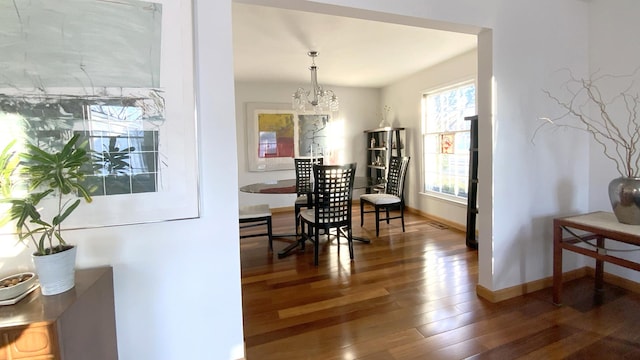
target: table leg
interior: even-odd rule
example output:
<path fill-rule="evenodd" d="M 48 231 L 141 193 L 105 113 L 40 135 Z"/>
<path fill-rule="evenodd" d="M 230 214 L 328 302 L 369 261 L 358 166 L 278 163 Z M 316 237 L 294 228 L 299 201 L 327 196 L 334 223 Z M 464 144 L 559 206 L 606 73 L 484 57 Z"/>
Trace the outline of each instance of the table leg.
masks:
<path fill-rule="evenodd" d="M 554 219 L 553 260 L 553 303 L 556 305 L 561 305 L 562 281 L 563 274 L 562 271 L 562 242 L 563 232 L 562 227 L 557 225 Z"/>
<path fill-rule="evenodd" d="M 596 257 L 595 280 L 595 291 L 602 291 L 604 286 L 604 260 L 601 260 L 597 255 Z M 600 251 L 604 251 L 605 243 L 605 239 L 601 236 L 597 236 L 597 248 L 598 255 L 603 255 Z"/>
<path fill-rule="evenodd" d="M 279 237 L 294 237 L 296 241 L 294 241 L 283 249 L 278 252 L 278 258 L 283 258 L 289 255 L 292 251 L 300 246 L 305 239 L 304 238 L 301 234 L 287 234 L 275 235 L 274 233 L 273 238 L 275 239 Z"/>
<path fill-rule="evenodd" d="M 305 240 L 306 242 L 306 237 L 302 235 L 301 237 L 299 234 L 300 238 L 297 241 L 292 243 L 280 251 L 278 253 L 278 258 L 283 258 L 289 255 L 294 250 L 300 246 L 301 247 L 304 242 Z M 370 240 L 366 238 L 352 236 L 353 240 L 368 244 L 370 243 Z M 278 236 L 274 235 L 273 237 L 275 238 Z M 292 235 L 286 235 L 289 236 L 294 236 Z"/>
<path fill-rule="evenodd" d="M 289 255 L 290 252 L 300 246 L 300 242 L 299 240 L 297 241 L 292 243 L 286 247 L 282 250 L 278 252 L 278 258 L 283 258 Z"/>

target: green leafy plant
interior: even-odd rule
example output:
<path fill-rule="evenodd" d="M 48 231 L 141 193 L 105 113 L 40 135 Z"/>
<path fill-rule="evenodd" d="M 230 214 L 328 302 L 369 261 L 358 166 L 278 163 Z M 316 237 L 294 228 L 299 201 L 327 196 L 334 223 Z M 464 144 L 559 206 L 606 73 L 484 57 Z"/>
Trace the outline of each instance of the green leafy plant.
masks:
<path fill-rule="evenodd" d="M 32 144 L 27 144 L 24 152 L 18 153 L 19 163 L 15 163 L 16 154 L 5 148 L 0 159 L 5 159 L 4 167 L 0 167 L 0 173 L 19 171 L 20 178 L 25 182 L 28 192 L 26 196 L 19 198 L 5 197 L 0 202 L 9 203 L 10 207 L 0 224 L 15 221 L 16 231 L 21 241 L 31 241 L 36 248 L 34 255 L 38 256 L 60 252 L 70 248 L 61 235 L 61 225 L 78 207 L 83 199 L 89 204 L 92 200 L 89 190 L 80 184 L 84 177 L 81 168 L 91 164 L 91 159 L 84 147 L 76 145 L 80 135 L 74 135 L 63 147 L 60 151 L 49 153 Z M 51 219 L 45 219 L 41 214 L 38 208 L 43 200 L 51 194 L 55 194 L 56 198 L 57 209 Z M 67 195 L 76 195 L 71 198 Z"/>
<path fill-rule="evenodd" d="M 121 149 L 116 145 L 117 137 L 110 137 L 108 147 L 101 152 L 95 152 L 91 154 L 94 160 L 94 170 L 103 169 L 109 174 L 126 174 L 131 165 L 128 162 L 131 151 L 135 151 L 135 147 L 130 147 L 123 149 Z"/>
<path fill-rule="evenodd" d="M 20 160 L 12 149 L 15 144 L 16 140 L 14 140 L 7 144 L 0 154 L 0 195 L 4 198 L 10 197 L 13 183 L 13 178 Z"/>

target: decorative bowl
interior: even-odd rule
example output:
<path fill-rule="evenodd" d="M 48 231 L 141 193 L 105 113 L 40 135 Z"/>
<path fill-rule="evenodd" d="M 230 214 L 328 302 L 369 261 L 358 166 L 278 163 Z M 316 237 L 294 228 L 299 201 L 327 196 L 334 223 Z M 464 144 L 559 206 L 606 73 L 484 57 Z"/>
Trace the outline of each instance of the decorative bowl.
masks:
<path fill-rule="evenodd" d="M 4 278 L 0 279 L 0 301 L 14 298 L 22 294 L 31 288 L 35 284 L 36 280 L 35 273 L 31 272 L 25 272 L 17 274 L 11 275 Z"/>

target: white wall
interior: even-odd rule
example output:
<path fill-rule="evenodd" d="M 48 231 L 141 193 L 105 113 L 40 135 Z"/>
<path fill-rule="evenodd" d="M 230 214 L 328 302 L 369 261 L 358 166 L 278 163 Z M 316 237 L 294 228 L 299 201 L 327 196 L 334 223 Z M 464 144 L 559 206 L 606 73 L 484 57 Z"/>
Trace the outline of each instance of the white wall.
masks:
<path fill-rule="evenodd" d="M 343 149 L 345 163 L 354 162 L 358 163 L 357 175 L 366 175 L 366 169 L 364 165 L 366 161 L 365 144 L 366 137 L 363 131 L 368 128 L 377 127 L 376 115 L 379 111 L 380 90 L 372 88 L 335 87 L 328 84 L 322 84 L 325 88 L 334 90 L 339 97 L 340 105 L 340 110 L 336 119 L 330 122 L 343 125 L 336 127 L 339 131 L 331 136 L 340 139 Z M 290 101 L 292 93 L 300 86 L 308 88 L 310 84 L 263 83 L 235 82 L 235 96 L 237 132 L 238 178 L 240 186 L 253 183 L 275 180 L 295 178 L 295 170 L 289 170 L 258 172 L 248 171 L 246 102 L 286 103 Z M 271 208 L 293 207 L 295 195 L 275 194 L 249 194 L 238 191 L 240 205 L 248 205 L 262 203 L 269 204 Z M 354 198 L 359 195 L 354 192 Z M 301 71 L 307 70 L 302 66 Z"/>
<path fill-rule="evenodd" d="M 640 67 L 640 49 L 638 38 L 640 31 L 640 24 L 637 20 L 640 10 L 640 2 L 632 0 L 593 0 L 589 12 L 589 32 L 590 36 L 589 51 L 590 62 L 589 67 L 589 73 L 612 74 L 619 75 L 632 73 Z M 613 162 L 603 156 L 601 145 L 592 143 L 589 153 L 590 165 L 589 209 L 594 210 L 612 211 L 608 196 L 608 183 L 619 175 Z M 607 263 L 604 270 L 636 281 L 640 281 L 638 272 Z M 635 251 L 625 253 L 616 253 L 615 256 L 640 261 L 640 255 Z M 614 245 L 610 247 L 625 249 L 621 244 Z M 611 113 L 615 119 L 617 114 Z M 589 75 L 584 72 L 581 76 Z M 592 260 L 589 265 L 593 266 Z"/>
<path fill-rule="evenodd" d="M 586 19 L 587 4 L 579 1 L 546 1 L 528 5 L 501 2 L 501 14 L 493 25 L 493 103 L 493 197 L 493 264 L 491 284 L 481 283 L 485 287 L 496 290 L 549 276 L 552 268 L 552 218 L 563 213 L 588 210 L 586 199 L 588 184 L 582 181 L 589 175 L 587 159 L 570 156 L 573 152 L 584 152 L 586 145 L 585 138 L 571 133 L 561 137 L 551 134 L 531 144 L 533 132 L 539 123 L 538 118 L 553 110 L 552 103 L 543 96 L 541 89 L 545 88 L 545 81 L 554 76 L 556 70 L 563 67 L 586 68 Z M 488 191 L 479 177 L 480 191 Z M 481 201 L 480 218 L 487 203 Z M 567 268 L 574 266 L 567 260 Z M 485 275 L 488 268 L 481 270 Z"/>
<path fill-rule="evenodd" d="M 411 158 L 405 186 L 405 200 L 408 206 L 418 209 L 423 212 L 466 226 L 466 206 L 425 195 L 422 191 L 422 179 L 423 167 L 421 125 L 421 112 L 422 94 L 426 91 L 468 80 L 475 80 L 477 72 L 477 51 L 473 50 L 415 74 L 382 89 L 382 98 L 381 103 L 391 106 L 394 110 L 394 117 L 399 126 L 407 128 L 407 153 Z"/>

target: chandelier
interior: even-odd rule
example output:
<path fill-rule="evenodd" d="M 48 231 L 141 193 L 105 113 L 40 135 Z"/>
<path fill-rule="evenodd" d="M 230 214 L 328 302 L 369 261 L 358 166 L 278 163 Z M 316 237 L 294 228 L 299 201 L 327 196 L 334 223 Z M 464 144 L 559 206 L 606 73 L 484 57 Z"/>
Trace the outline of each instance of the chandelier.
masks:
<path fill-rule="evenodd" d="M 335 93 L 331 90 L 325 90 L 317 83 L 317 68 L 315 64 L 315 59 L 318 55 L 318 51 L 310 51 L 306 54 L 312 58 L 312 63 L 309 69 L 311 73 L 311 89 L 307 90 L 300 88 L 292 95 L 292 102 L 293 108 L 306 113 L 306 107 L 311 106 L 316 113 L 331 112 L 337 112 L 339 109 L 339 102 Z"/>

